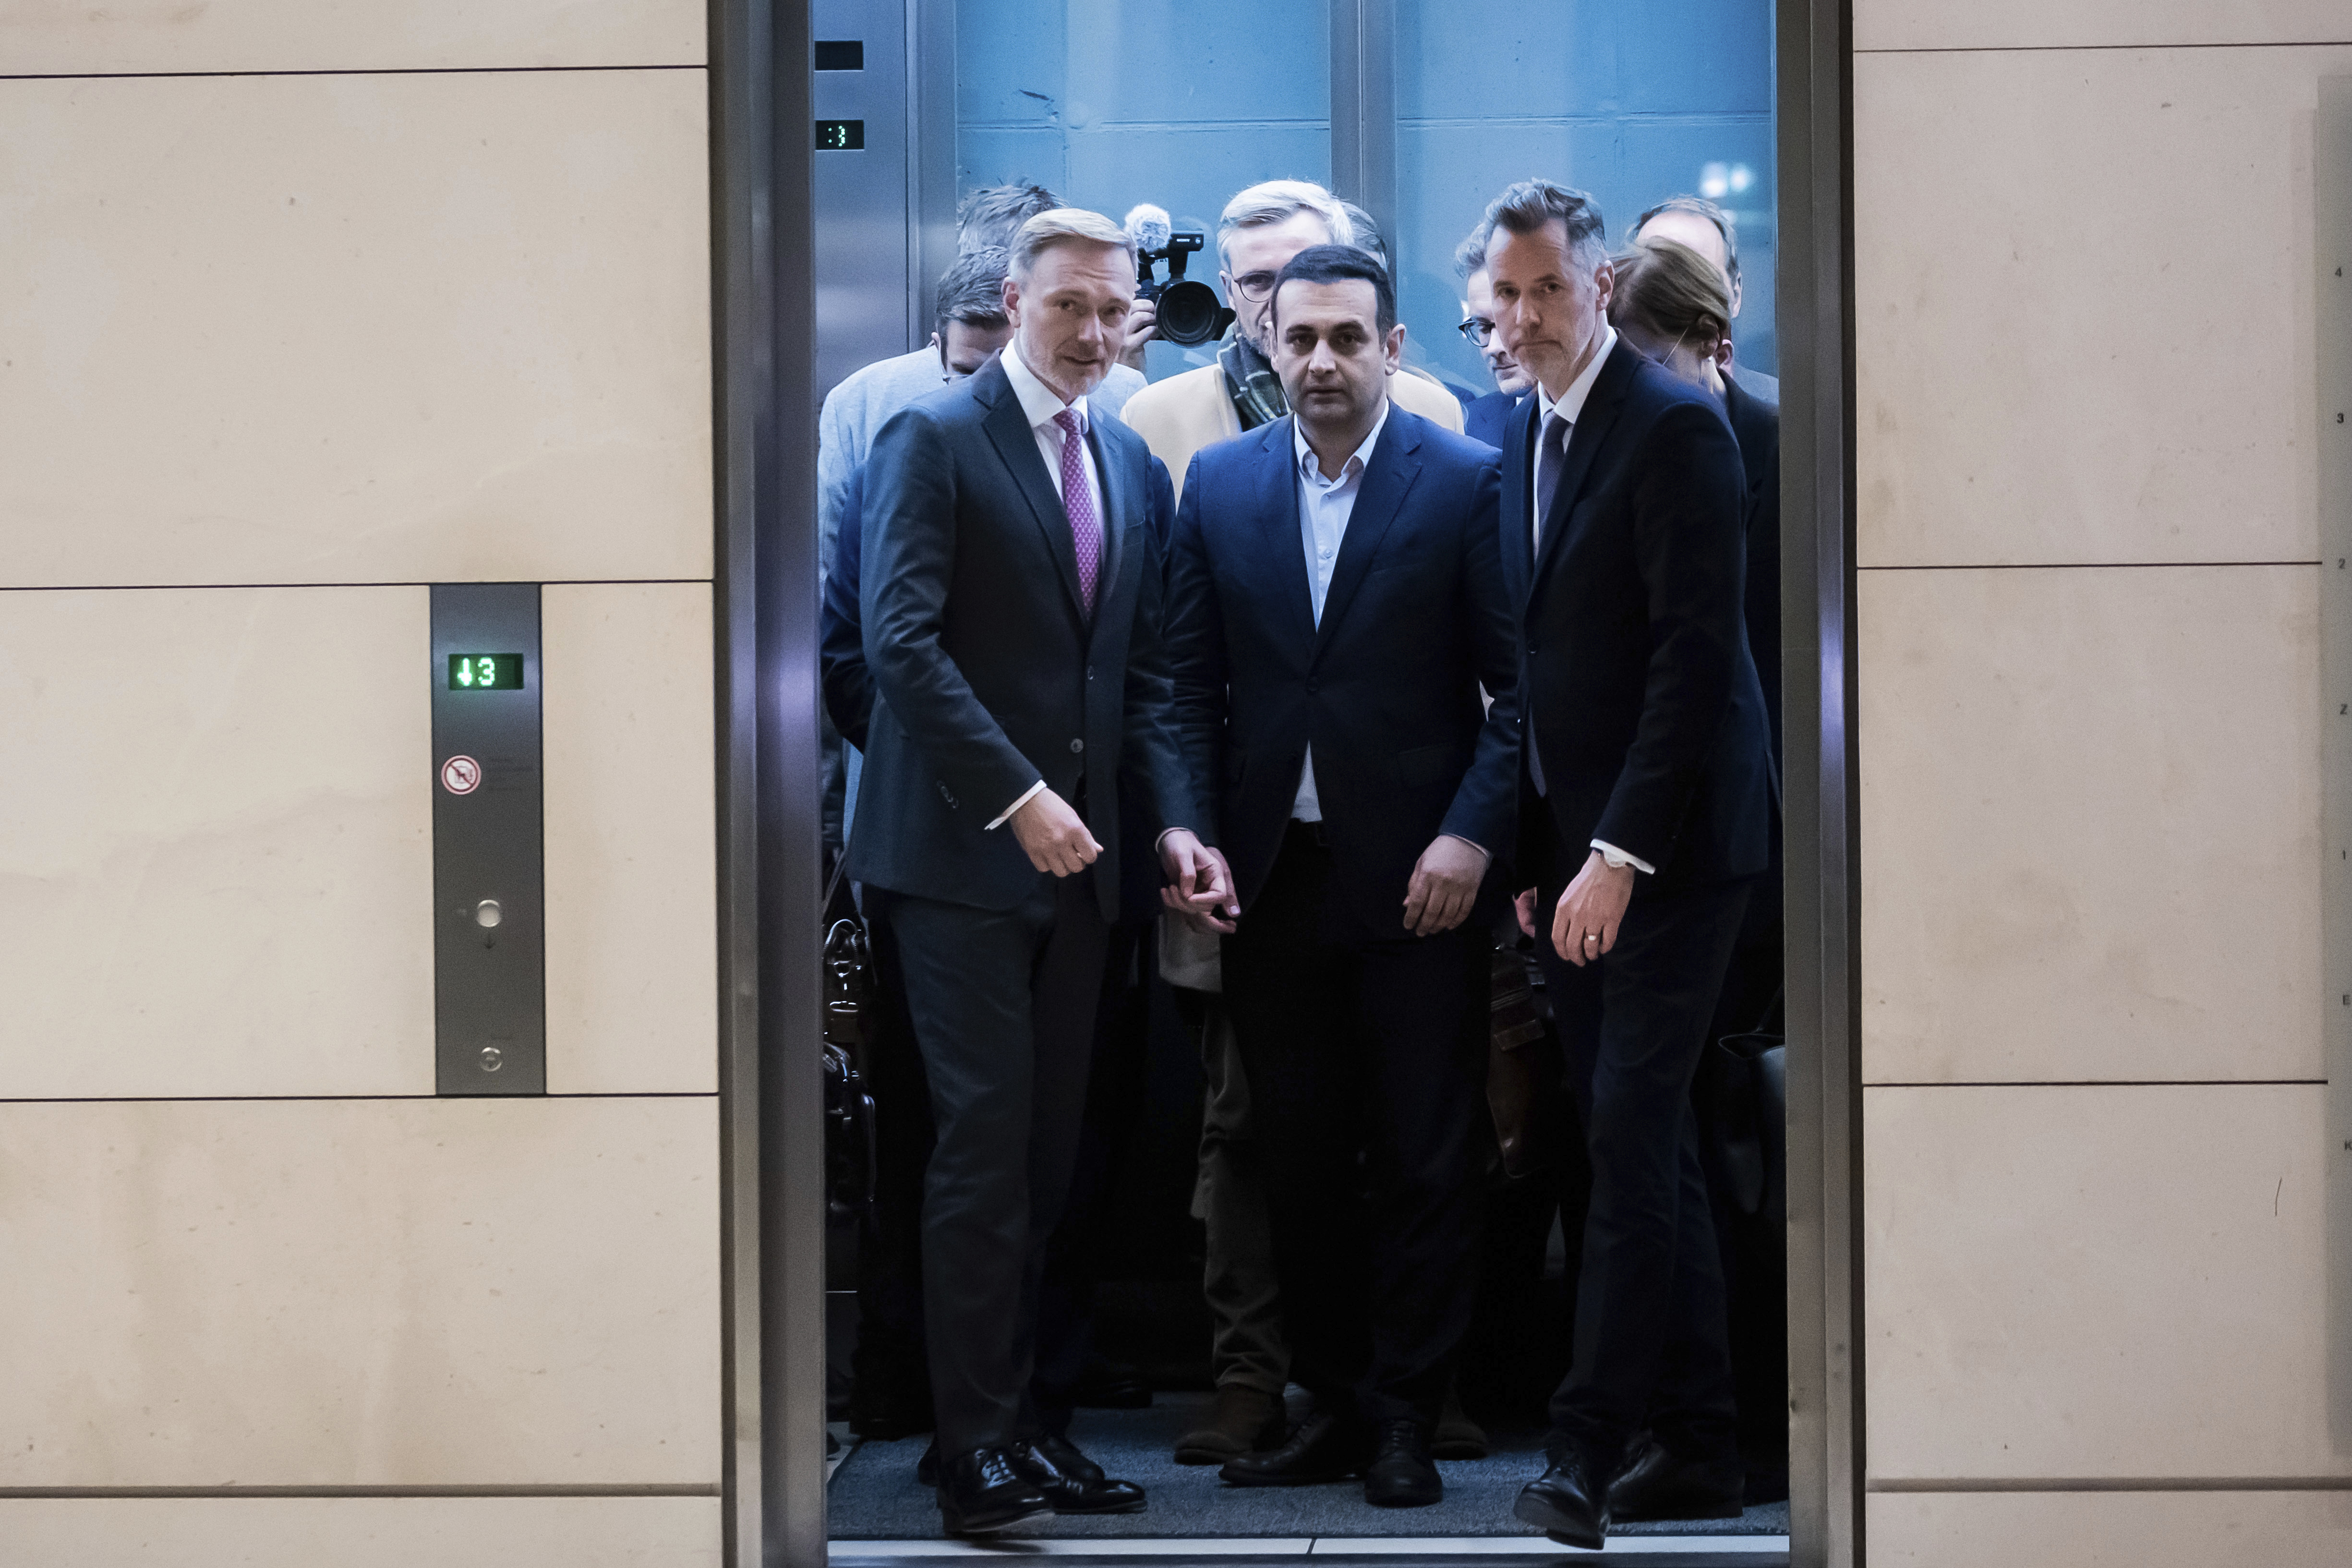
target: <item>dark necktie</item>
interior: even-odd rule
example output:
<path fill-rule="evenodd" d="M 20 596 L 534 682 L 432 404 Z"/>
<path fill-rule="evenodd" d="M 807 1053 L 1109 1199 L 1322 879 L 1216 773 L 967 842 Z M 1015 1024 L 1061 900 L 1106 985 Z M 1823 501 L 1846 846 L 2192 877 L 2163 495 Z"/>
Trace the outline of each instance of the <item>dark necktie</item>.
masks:
<path fill-rule="evenodd" d="M 1565 458 L 1565 447 L 1570 425 L 1556 408 L 1547 415 L 1540 429 L 1532 537 L 1535 547 L 1540 549 L 1543 529 L 1550 512 Z"/>
<path fill-rule="evenodd" d="M 1060 468 L 1062 497 L 1071 530 L 1083 601 L 1087 614 L 1092 615 L 1097 596 L 1102 532 L 1086 476 L 1083 451 L 1084 419 L 1075 408 L 1066 408 L 1054 418 L 1064 433 Z"/>

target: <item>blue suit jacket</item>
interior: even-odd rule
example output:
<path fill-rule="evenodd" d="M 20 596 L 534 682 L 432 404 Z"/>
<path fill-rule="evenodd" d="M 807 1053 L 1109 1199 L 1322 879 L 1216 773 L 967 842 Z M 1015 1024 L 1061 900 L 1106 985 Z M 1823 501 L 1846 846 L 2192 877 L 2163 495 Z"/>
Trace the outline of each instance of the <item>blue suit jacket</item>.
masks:
<path fill-rule="evenodd" d="M 1675 378 L 1619 339 L 1600 373 L 1573 430 L 1538 554 L 1532 546 L 1529 469 L 1538 404 L 1532 398 L 1511 421 L 1502 456 L 1505 571 L 1524 619 L 1521 702 L 1526 737 L 1538 749 L 1552 828 L 1570 858 L 1559 879 L 1572 875 L 1589 841 L 1601 839 L 1657 868 L 1636 889 L 1727 880 L 1765 868 L 1769 810 L 1765 705 L 1743 623 L 1748 488 L 1739 447 L 1723 413 L 1707 395 Z"/>
<path fill-rule="evenodd" d="M 1244 912 L 1265 884 L 1288 823 L 1310 742 L 1319 801 L 1336 867 L 1330 910 L 1350 935 L 1402 939 L 1402 902 L 1414 863 L 1441 831 L 1485 847 L 1499 870 L 1513 849 L 1517 716 L 1514 694 L 1515 625 L 1499 561 L 1497 454 L 1391 405 L 1344 535 L 1318 626 L 1312 611 L 1290 417 L 1198 453 L 1183 487 L 1169 562 L 1170 653 L 1180 731 L 1196 799 L 1214 802 L 1211 832 L 1229 858 Z M 1481 682 L 1496 700 L 1482 712 Z"/>
<path fill-rule="evenodd" d="M 1529 390 L 1517 393 L 1496 391 L 1477 398 L 1466 405 L 1465 413 L 1465 436 L 1498 448 L 1504 445 L 1509 418 L 1532 394 Z"/>
<path fill-rule="evenodd" d="M 1083 812 L 1103 852 L 1093 869 L 1104 918 L 1118 918 L 1122 859 L 1152 850 L 1120 833 L 1122 798 L 1135 793 L 1151 833 L 1198 823 L 1172 727 L 1160 623 L 1163 582 L 1151 536 L 1152 459 L 1141 437 L 1111 417 L 1090 421 L 1087 435 L 1100 480 L 1105 551 L 1092 616 L 1085 611 L 1066 513 L 1003 366 L 993 359 L 969 379 L 919 399 L 883 426 L 865 468 L 859 620 L 872 700 L 849 876 L 894 891 L 984 909 L 1012 909 L 1035 889 L 1039 877 L 1009 828 L 985 826 L 1038 778 Z"/>

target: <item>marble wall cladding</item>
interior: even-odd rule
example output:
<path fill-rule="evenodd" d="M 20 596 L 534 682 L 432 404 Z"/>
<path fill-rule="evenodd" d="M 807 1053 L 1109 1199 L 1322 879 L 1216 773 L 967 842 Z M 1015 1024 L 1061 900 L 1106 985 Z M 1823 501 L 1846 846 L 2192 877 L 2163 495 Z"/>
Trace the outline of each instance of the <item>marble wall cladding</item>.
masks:
<path fill-rule="evenodd" d="M 2339 0 L 2069 0 L 2053 5 L 2045 0 L 1980 0 L 1960 6 L 1932 0 L 1855 0 L 1852 14 L 1856 50 L 1987 49 L 2352 42 L 2352 18 Z"/>
<path fill-rule="evenodd" d="M 0 593 L 0 1098 L 195 1095 L 431 1094 L 434 1086 L 427 590 L 421 587 Z"/>
<path fill-rule="evenodd" d="M 2132 570 L 1864 572 L 1859 584 L 1864 1068 L 1867 1082 L 2306 1079 L 2321 1077 L 2316 567 L 2137 568 Z"/>
<path fill-rule="evenodd" d="M 706 80 L 700 70 L 0 80 L 0 428 L 41 461 L 0 463 L 0 585 L 686 578 L 710 574 L 711 452 Z"/>
<path fill-rule="evenodd" d="M 2352 1559 L 2352 1492 L 2263 1491 L 2164 1493 L 2127 1492 L 1876 1494 L 1866 1499 L 1868 1551 L 1871 1568 L 2217 1568 L 2222 1564 L 2265 1568 L 2336 1568 Z"/>
<path fill-rule="evenodd" d="M 343 1101 L 173 1101 L 0 1104 L 0 1244 L 13 1285 L 0 1299 L 0 1489 L 69 1487 L 709 1485 L 719 1479 L 717 1103 L 683 1098 Z"/>
<path fill-rule="evenodd" d="M 2235 49 L 2119 49 L 1861 55 L 1854 60 L 1857 558 L 1862 565 L 2310 560 L 2317 554 L 2311 135 L 2319 79 L 2352 70 L 2352 47 Z"/>
<path fill-rule="evenodd" d="M 1869 1469 L 1871 1481 L 2352 1477 L 2330 1437 L 2324 1372 L 2327 1356 L 2323 1085 L 2167 1086 L 1870 1089 L 1865 1091 L 1864 1258 Z"/>
<path fill-rule="evenodd" d="M 716 850 L 711 596 L 707 584 L 550 584 L 541 592 L 545 730 L 549 1091 L 553 1092 L 714 1092 L 717 1086 Z"/>
<path fill-rule="evenodd" d="M 705 60 L 705 7 L 694 0 L 111 0 L 102 7 L 58 0 L 11 0 L 0 8 L 0 73 L 11 75 L 83 75 L 153 72 L 302 71 L 698 65 Z"/>
<path fill-rule="evenodd" d="M 328 1565 L 337 1568 L 515 1568 L 526 1564 L 562 1564 L 563 1568 L 719 1568 L 721 1559 L 720 1502 L 716 1497 L 407 1498 L 205 1498 L 0 1499 L 0 1563 L 31 1568 L 112 1568 L 151 1563 L 170 1568 L 276 1568 L 279 1565 Z"/>

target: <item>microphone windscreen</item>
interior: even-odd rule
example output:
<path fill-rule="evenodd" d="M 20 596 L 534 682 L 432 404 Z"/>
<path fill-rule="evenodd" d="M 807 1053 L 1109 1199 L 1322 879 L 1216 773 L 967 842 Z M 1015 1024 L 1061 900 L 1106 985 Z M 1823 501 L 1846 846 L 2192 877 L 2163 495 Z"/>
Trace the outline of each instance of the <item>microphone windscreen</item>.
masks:
<path fill-rule="evenodd" d="M 1125 216 L 1123 227 L 1139 248 L 1144 250 L 1164 249 L 1169 244 L 1172 228 L 1171 218 L 1163 207 L 1147 203 L 1136 205 Z"/>

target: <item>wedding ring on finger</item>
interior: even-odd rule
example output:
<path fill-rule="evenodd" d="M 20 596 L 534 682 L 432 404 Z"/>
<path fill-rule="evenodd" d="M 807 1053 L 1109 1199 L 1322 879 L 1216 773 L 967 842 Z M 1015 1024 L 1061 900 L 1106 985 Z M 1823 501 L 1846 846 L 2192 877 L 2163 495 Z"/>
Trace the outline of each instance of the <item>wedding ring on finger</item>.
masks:
<path fill-rule="evenodd" d="M 1588 931 L 1583 939 L 1586 943 L 1598 944 L 1601 940 L 1600 933 Z"/>

